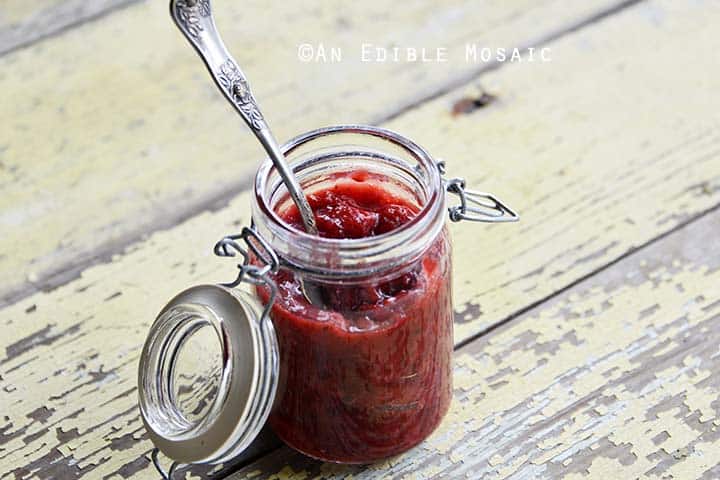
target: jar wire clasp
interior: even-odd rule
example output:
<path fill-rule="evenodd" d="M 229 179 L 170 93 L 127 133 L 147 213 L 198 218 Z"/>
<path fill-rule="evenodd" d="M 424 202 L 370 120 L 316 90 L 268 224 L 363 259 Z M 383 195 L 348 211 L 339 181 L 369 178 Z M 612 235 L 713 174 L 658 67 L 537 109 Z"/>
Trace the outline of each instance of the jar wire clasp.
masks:
<path fill-rule="evenodd" d="M 262 315 L 262 322 L 269 322 L 269 315 L 276 298 L 278 290 L 276 285 L 269 274 L 278 272 L 280 265 L 279 257 L 270 245 L 256 231 L 252 222 L 250 227 L 243 227 L 241 233 L 225 236 L 214 245 L 213 251 L 216 256 L 223 257 L 234 257 L 239 253 L 243 261 L 237 265 L 238 275 L 234 281 L 222 284 L 229 288 L 235 288 L 243 282 L 257 286 L 266 286 L 269 290 L 270 294 Z M 261 266 L 255 265 L 251 262 L 250 252 L 257 258 Z M 247 248 L 243 248 L 237 240 L 243 241 Z"/>
<path fill-rule="evenodd" d="M 460 200 L 460 204 L 448 208 L 449 217 L 452 222 L 459 222 L 465 220 L 469 221 L 495 223 L 515 222 L 519 220 L 519 215 L 512 209 L 495 196 L 489 193 L 470 190 L 466 188 L 466 181 L 462 178 L 444 179 L 446 170 L 444 161 L 438 161 L 437 165 L 446 191 L 457 196 Z"/>
<path fill-rule="evenodd" d="M 158 447 L 154 447 L 151 453 L 151 457 L 153 464 L 158 472 L 161 476 L 162 480 L 173 480 L 173 476 L 179 467 L 184 465 L 177 462 L 173 461 L 167 471 L 161 466 L 159 459 L 159 455 L 160 451 Z"/>

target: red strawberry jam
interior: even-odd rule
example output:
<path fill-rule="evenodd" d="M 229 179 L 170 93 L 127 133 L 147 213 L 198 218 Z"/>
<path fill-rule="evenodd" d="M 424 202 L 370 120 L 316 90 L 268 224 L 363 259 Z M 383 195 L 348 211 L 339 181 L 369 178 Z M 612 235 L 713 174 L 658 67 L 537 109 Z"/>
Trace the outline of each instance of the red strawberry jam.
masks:
<path fill-rule="evenodd" d="M 269 421 L 276 434 L 292 447 L 315 458 L 344 463 L 366 463 L 400 453 L 419 443 L 434 430 L 448 409 L 451 393 L 452 320 L 449 243 L 444 229 L 421 258 L 378 284 L 338 285 L 322 284 L 325 306 L 313 306 L 304 298 L 294 272 L 282 269 L 275 277 L 280 292 L 271 313 L 279 341 L 281 374 L 275 405 Z M 307 195 L 321 236 L 340 239 L 359 238 L 388 233 L 411 220 L 419 210 L 416 204 L 392 193 L 369 174 L 340 175 L 332 185 Z M 285 221 L 302 231 L 302 226 L 296 207 L 278 212 Z M 261 292 L 266 301 L 268 292 Z"/>

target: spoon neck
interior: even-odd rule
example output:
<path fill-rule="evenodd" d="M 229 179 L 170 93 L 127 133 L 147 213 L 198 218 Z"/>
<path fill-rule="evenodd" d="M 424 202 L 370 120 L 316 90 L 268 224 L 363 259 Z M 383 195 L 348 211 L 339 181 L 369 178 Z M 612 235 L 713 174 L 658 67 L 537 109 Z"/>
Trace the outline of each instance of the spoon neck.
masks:
<path fill-rule="evenodd" d="M 303 192 L 289 165 L 285 161 L 282 152 L 270 131 L 253 95 L 246 77 L 224 44 L 214 22 L 209 0 L 170 0 L 170 13 L 176 25 L 201 57 L 217 86 L 241 116 L 262 144 L 285 183 L 292 198 L 298 208 L 307 232 L 313 234 L 318 234 L 313 213 Z"/>

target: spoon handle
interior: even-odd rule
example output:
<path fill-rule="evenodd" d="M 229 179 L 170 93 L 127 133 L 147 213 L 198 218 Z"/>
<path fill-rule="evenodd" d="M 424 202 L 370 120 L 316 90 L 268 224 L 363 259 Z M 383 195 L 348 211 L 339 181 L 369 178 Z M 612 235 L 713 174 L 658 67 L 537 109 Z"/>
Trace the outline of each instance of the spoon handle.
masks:
<path fill-rule="evenodd" d="M 301 215 L 306 231 L 311 234 L 317 234 L 317 229 L 312 211 L 302 190 L 269 128 L 259 108 L 244 74 L 225 46 L 219 34 L 214 21 L 209 0 L 170 0 L 170 13 L 175 23 L 203 60 L 217 86 L 226 98 L 235 108 L 262 144 L 277 169 Z"/>

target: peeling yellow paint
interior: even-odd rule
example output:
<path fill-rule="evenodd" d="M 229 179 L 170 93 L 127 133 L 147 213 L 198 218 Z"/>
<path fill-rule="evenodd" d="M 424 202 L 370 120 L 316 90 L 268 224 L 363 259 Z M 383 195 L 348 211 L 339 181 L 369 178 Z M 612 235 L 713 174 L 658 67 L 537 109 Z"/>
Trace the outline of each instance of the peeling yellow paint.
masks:
<path fill-rule="evenodd" d="M 563 477 L 563 480 L 586 480 L 589 478 L 606 479 L 615 478 L 618 472 L 622 471 L 623 478 L 632 478 L 632 473 L 624 469 L 617 461 L 603 457 L 599 457 L 593 461 L 591 466 L 588 470 L 587 474 L 574 473 Z"/>
<path fill-rule="evenodd" d="M 503 458 L 500 454 L 496 454 L 488 460 L 489 465 L 493 467 L 499 465 L 503 462 Z"/>

